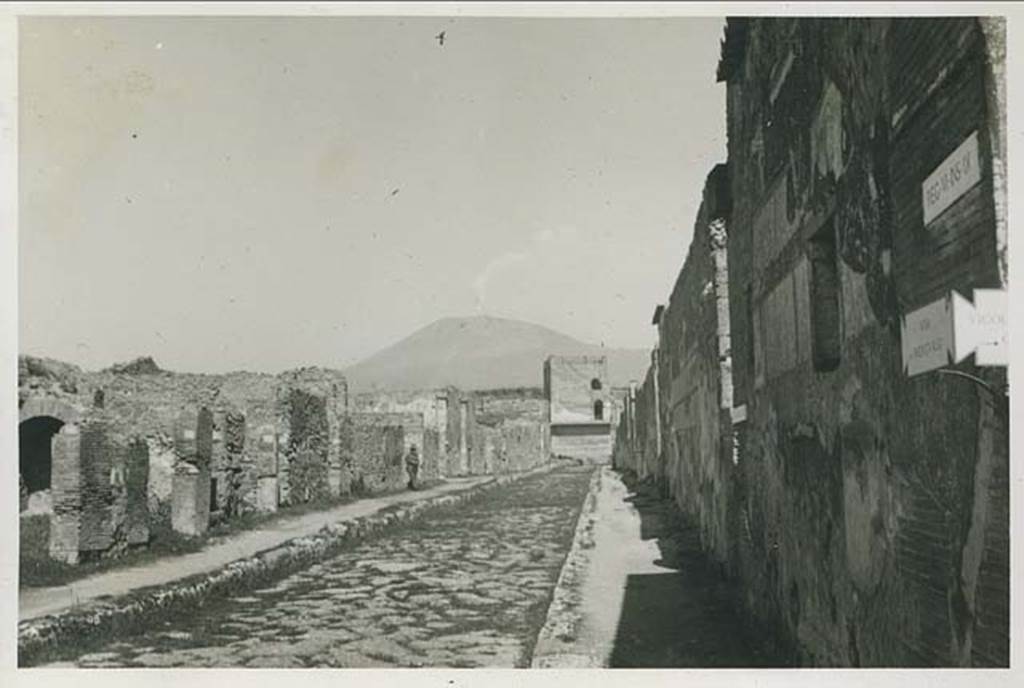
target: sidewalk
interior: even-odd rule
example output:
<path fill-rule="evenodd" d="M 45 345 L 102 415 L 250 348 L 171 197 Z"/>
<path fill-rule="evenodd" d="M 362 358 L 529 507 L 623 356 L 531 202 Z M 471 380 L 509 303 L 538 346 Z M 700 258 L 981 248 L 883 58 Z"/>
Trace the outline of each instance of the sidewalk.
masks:
<path fill-rule="evenodd" d="M 550 617 L 538 643 L 533 666 L 541 668 L 591 668 L 602 667 L 671 668 L 785 666 L 786 662 L 774 652 L 774 646 L 763 632 L 737 611 L 733 584 L 720 578 L 700 548 L 699 534 L 692 525 L 681 525 L 669 514 L 675 507 L 646 488 L 634 493 L 610 467 L 602 467 L 593 508 L 578 529 L 565 582 L 566 589 L 554 594 L 567 602 L 555 618 Z"/>
<path fill-rule="evenodd" d="M 141 565 L 99 573 L 64 586 L 24 589 L 19 592 L 19 621 L 60 613 L 99 597 L 126 594 L 134 590 L 168 583 L 194 575 L 215 571 L 237 560 L 247 558 L 296 538 L 314 534 L 324 527 L 341 521 L 369 516 L 392 505 L 420 500 L 461 491 L 492 480 L 494 476 L 475 476 L 464 478 L 448 478 L 446 482 L 432 488 L 363 499 L 327 510 L 282 519 L 265 527 L 213 540 L 201 551 L 184 555 L 164 558 Z"/>

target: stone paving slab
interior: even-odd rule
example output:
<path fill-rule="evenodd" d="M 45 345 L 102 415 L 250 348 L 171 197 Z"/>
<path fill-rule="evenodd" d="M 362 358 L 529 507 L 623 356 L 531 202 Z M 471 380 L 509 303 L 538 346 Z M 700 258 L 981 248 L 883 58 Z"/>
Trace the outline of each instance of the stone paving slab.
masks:
<path fill-rule="evenodd" d="M 42 666 L 66 666 L 89 667 L 528 667 L 533 646 L 572 539 L 578 515 L 594 469 L 564 466 L 478 491 L 478 496 L 449 508 L 428 511 L 418 518 L 359 541 L 332 556 L 308 564 L 281 579 L 227 595 L 208 596 L 200 607 L 153 618 L 144 634 L 120 634 L 43 662 Z"/>
<path fill-rule="evenodd" d="M 22 621 L 65 612 L 96 598 L 129 593 L 136 590 L 164 584 L 195 575 L 214 571 L 230 563 L 278 546 L 294 538 L 315 534 L 326 526 L 344 521 L 373 515 L 390 506 L 423 500 L 468 489 L 493 480 L 490 476 L 450 478 L 444 483 L 428 489 L 367 498 L 326 510 L 282 519 L 264 527 L 214 539 L 198 552 L 164 558 L 144 564 L 100 573 L 63 586 L 19 590 L 19 617 Z"/>

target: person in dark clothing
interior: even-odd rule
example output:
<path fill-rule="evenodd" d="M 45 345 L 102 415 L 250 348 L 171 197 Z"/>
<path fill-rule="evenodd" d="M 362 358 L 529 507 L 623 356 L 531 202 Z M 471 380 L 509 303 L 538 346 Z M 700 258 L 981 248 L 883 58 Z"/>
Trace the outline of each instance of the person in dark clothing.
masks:
<path fill-rule="evenodd" d="M 416 445 L 412 445 L 406 457 L 406 465 L 409 476 L 409 480 L 408 485 L 409 489 L 414 490 L 418 489 L 418 476 L 420 465 L 420 459 Z"/>

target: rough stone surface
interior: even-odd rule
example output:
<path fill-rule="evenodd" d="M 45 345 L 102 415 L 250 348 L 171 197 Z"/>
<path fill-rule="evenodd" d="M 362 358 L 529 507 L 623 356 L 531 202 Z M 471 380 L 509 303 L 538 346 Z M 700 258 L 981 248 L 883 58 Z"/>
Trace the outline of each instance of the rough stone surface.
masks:
<path fill-rule="evenodd" d="M 100 661 L 106 666 L 510 666 L 525 665 L 571 536 L 589 480 L 589 470 L 575 468 L 496 478 L 479 488 L 401 506 L 390 521 L 379 516 L 340 524 L 312 538 L 301 538 L 249 560 L 236 562 L 217 574 L 179 583 L 131 599 L 95 604 L 89 609 L 22 623 L 19 629 L 19 660 L 23 666 L 36 664 L 36 658 L 52 656 L 59 661 L 68 650 L 67 637 L 108 639 L 112 628 L 124 630 L 161 619 L 158 633 L 116 638 L 82 650 L 81 667 Z M 115 660 L 98 652 L 118 652 Z M 292 574 L 278 580 L 275 572 Z"/>
<path fill-rule="evenodd" d="M 728 82 L 728 227 L 729 375 L 721 366 L 722 350 L 700 344 L 715 341 L 714 308 L 700 301 L 715 294 L 712 266 L 702 245 L 690 252 L 663 320 L 660 359 L 629 399 L 629 417 L 618 431 L 615 462 L 657 482 L 699 526 L 702 544 L 743 586 L 748 607 L 801 648 L 801 663 L 814 666 L 1006 666 L 1009 660 L 1008 443 L 1005 369 L 979 367 L 968 360 L 955 366 L 989 386 L 934 372 L 911 377 L 903 367 L 900 324 L 905 315 L 956 290 L 1002 288 L 996 215 L 1005 200 L 993 182 L 988 102 L 998 102 L 998 73 L 985 31 L 976 18 L 771 18 L 729 19 L 719 76 Z M 925 225 L 921 184 L 964 140 L 978 131 L 982 180 Z M 731 377 L 733 407 L 716 412 Z"/>

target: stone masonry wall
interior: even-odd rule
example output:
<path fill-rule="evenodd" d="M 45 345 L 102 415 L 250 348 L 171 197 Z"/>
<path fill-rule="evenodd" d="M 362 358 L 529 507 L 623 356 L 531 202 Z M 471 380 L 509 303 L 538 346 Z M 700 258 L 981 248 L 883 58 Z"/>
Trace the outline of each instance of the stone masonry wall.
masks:
<path fill-rule="evenodd" d="M 346 439 L 345 444 L 351 443 L 352 450 L 351 479 L 351 491 L 356 494 L 369 494 L 402 488 L 407 482 L 408 478 L 404 464 L 405 437 L 402 422 L 392 414 L 364 414 L 356 413 L 349 416 L 350 422 L 345 425 L 346 432 L 351 432 L 351 440 Z"/>
<path fill-rule="evenodd" d="M 76 424 L 65 424 L 54 437 L 52 452 L 53 460 L 52 483 L 51 487 L 53 511 L 50 521 L 49 553 L 52 558 L 71 564 L 77 563 L 79 559 L 79 543 L 81 508 L 81 432 Z"/>
<path fill-rule="evenodd" d="M 533 440 L 519 437 L 528 431 L 477 427 L 478 412 L 489 422 L 514 422 L 543 413 L 537 390 L 500 390 L 471 394 L 456 389 L 363 395 L 352 400 L 353 410 L 380 416 L 375 422 L 349 412 L 347 384 L 339 372 L 309 367 L 274 376 L 248 373 L 201 375 L 164 372 L 152 364 L 122 366 L 94 373 L 49 359 L 19 358 L 19 404 L 23 419 L 48 414 L 67 424 L 67 431 L 54 437 L 52 498 L 61 505 L 51 521 L 51 550 L 63 560 L 77 561 L 79 549 L 106 556 L 148 541 L 151 521 L 169 512 L 172 527 L 193 536 L 205 532 L 214 517 L 230 518 L 252 511 L 273 512 L 280 505 L 403 487 L 407 478 L 403 458 L 411 443 L 419 445 L 423 481 L 450 475 L 502 472 L 510 467 L 535 465 L 544 454 L 528 458 L 525 449 Z M 85 439 L 84 462 L 80 446 Z"/>
<path fill-rule="evenodd" d="M 990 103 L 1000 65 L 992 65 L 986 35 L 975 18 L 884 19 L 766 18 L 729 20 L 718 78 L 727 82 L 729 181 L 732 201 L 727 237 L 732 403 L 725 416 L 714 413 L 728 398 L 712 388 L 715 333 L 709 305 L 697 308 L 711 265 L 680 275 L 678 304 L 694 304 L 664 320 L 657 402 L 650 374 L 637 392 L 617 435 L 616 463 L 663 482 L 685 510 L 701 523 L 706 546 L 741 581 L 749 608 L 792 640 L 805 666 L 1007 666 L 1009 661 L 1008 472 L 1008 412 L 1005 369 L 978 367 L 971 358 L 951 367 L 980 381 L 932 372 L 911 376 L 903 369 L 901 322 L 908 313 L 956 289 L 967 297 L 975 287 L 1004 287 L 995 209 L 1005 203 L 993 182 Z M 955 149 L 976 135 L 982 178 L 930 222 L 923 217 L 922 183 Z"/>

